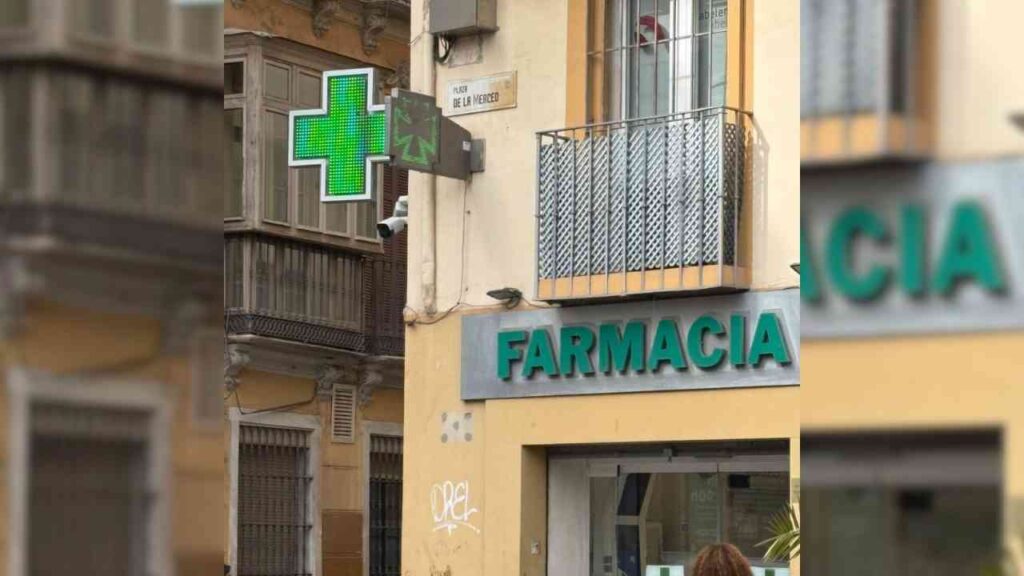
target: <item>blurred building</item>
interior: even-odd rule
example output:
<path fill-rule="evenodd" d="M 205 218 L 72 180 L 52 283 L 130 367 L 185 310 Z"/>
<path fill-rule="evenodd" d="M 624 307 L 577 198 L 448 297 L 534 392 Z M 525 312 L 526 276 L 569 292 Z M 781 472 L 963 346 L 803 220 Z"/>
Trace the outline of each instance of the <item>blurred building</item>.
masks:
<path fill-rule="evenodd" d="M 225 365 L 228 471 L 223 492 L 227 517 L 225 569 L 234 575 L 398 575 L 400 561 L 404 326 L 401 319 L 405 298 L 405 236 L 382 241 L 375 227 L 407 188 L 405 171 L 384 167 L 373 202 L 321 203 L 318 167 L 288 167 L 288 112 L 323 105 L 321 75 L 326 70 L 372 67 L 377 70 L 378 96 L 408 83 L 408 6 L 399 1 L 235 0 L 224 4 L 224 277 L 226 350 Z"/>
<path fill-rule="evenodd" d="M 1018 574 L 1023 570 L 1024 494 L 1024 383 L 1020 350 L 1024 349 L 1024 195 L 1024 134 L 1020 122 L 1024 77 L 1011 71 L 1024 5 L 1014 1 L 962 2 L 935 0 L 802 0 L 802 279 L 803 373 L 801 407 L 803 427 L 803 565 L 811 574 Z M 1016 569 L 997 567 L 1016 556 Z"/>
<path fill-rule="evenodd" d="M 762 559 L 770 522 L 794 497 L 799 472 L 800 333 L 798 276 L 790 267 L 799 260 L 799 12 L 796 0 L 511 0 L 487 1 L 419 0 L 412 3 L 412 90 L 433 96 L 447 117 L 484 141 L 485 166 L 465 181 L 417 173 L 410 176 L 408 320 L 406 370 L 403 575 L 689 575 L 695 554 L 710 542 L 733 542 L 753 562 L 756 575 L 795 575 L 798 565 Z"/>
<path fill-rule="evenodd" d="M 0 417 L 3 421 L 0 459 L 0 572 L 12 576 L 76 574 L 215 574 L 221 569 L 224 518 L 220 511 L 224 465 L 222 437 L 221 227 L 219 108 L 222 12 L 219 3 L 111 0 L 4 0 L 0 5 Z"/>

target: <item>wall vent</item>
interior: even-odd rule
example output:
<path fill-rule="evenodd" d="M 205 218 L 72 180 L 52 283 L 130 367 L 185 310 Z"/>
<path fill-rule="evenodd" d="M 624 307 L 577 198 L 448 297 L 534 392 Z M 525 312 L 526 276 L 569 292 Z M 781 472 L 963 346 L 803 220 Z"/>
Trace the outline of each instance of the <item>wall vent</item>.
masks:
<path fill-rule="evenodd" d="M 332 401 L 332 442 L 347 443 L 354 443 L 355 436 L 356 385 L 334 385 Z"/>

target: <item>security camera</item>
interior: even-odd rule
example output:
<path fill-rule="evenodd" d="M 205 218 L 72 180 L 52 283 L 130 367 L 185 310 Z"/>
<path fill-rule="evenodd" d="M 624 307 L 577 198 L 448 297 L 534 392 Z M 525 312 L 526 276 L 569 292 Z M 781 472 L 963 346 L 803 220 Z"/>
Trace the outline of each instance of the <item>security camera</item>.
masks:
<path fill-rule="evenodd" d="M 377 223 L 377 229 L 381 238 L 385 239 L 389 238 L 395 234 L 402 232 L 406 226 L 406 218 L 395 217 L 393 216 Z"/>
<path fill-rule="evenodd" d="M 386 239 L 391 237 L 396 234 L 401 232 L 406 228 L 408 211 L 408 197 L 404 195 L 399 197 L 395 205 L 392 216 L 384 220 L 377 223 L 377 229 L 381 238 Z"/>

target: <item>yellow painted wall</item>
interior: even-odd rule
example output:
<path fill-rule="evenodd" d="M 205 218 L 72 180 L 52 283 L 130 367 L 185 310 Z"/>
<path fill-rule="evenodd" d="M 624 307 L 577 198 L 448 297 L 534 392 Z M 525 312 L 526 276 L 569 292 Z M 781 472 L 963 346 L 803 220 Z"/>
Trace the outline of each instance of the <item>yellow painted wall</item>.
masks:
<path fill-rule="evenodd" d="M 320 511 L 322 519 L 322 540 L 323 576 L 333 576 L 362 574 L 363 558 L 363 525 L 366 506 L 364 498 L 367 487 L 364 455 L 367 448 L 361 430 L 367 421 L 402 424 L 403 394 L 401 390 L 383 389 L 373 392 L 369 403 L 357 410 L 355 427 L 356 435 L 354 443 L 336 443 L 331 441 L 331 402 L 329 398 L 316 400 L 300 407 L 292 408 L 287 412 L 319 416 L 321 427 L 320 480 Z M 243 370 L 240 374 L 239 399 L 243 410 L 256 410 L 310 400 L 316 385 L 313 379 L 287 376 L 253 370 Z M 230 482 L 225 480 L 224 493 L 229 494 Z M 225 441 L 223 450 L 230 450 L 230 443 Z M 237 408 L 234 397 L 228 407 Z"/>
<path fill-rule="evenodd" d="M 754 152 L 753 197 L 750 208 L 753 218 L 754 272 L 752 286 L 754 290 L 787 288 L 799 286 L 799 277 L 790 269 L 790 265 L 799 262 L 800 162 L 800 49 L 800 4 L 798 0 L 749 0 L 752 4 L 753 50 L 753 114 L 756 137 Z"/>
<path fill-rule="evenodd" d="M 160 353 L 160 325 L 151 317 L 98 313 L 42 301 L 32 301 L 22 319 L 22 330 L 11 339 L 0 343 L 0 409 L 6 421 L 9 408 L 6 373 L 13 366 L 55 374 L 71 374 L 101 369 L 104 380 L 133 379 L 162 383 L 173 412 L 170 440 L 173 477 L 170 482 L 171 515 L 172 529 L 169 535 L 177 574 L 185 576 L 202 573 L 220 573 L 226 516 L 221 513 L 221 488 L 225 472 L 221 431 L 218 427 L 194 422 L 191 411 L 192 373 L 189 358 Z M 7 465 L 9 426 L 0 426 L 0 536 L 0 575 L 6 575 L 8 548 L 8 480 Z"/>
<path fill-rule="evenodd" d="M 465 403 L 460 400 L 459 355 L 473 351 L 460 349 L 460 315 L 453 315 L 435 325 L 418 325 L 407 331 L 405 432 L 406 436 L 403 549 L 403 573 L 412 576 L 438 574 L 543 575 L 546 551 L 546 476 L 544 452 L 535 447 L 555 444 L 773 438 L 791 439 L 791 476 L 799 478 L 799 388 L 772 388 L 503 400 Z M 444 481 L 468 482 L 470 505 L 480 511 L 469 518 L 481 533 L 469 529 L 435 530 L 431 506 L 431 489 Z M 446 443 L 441 442 L 441 412 L 466 410 L 473 413 L 474 428 L 472 442 Z M 543 544 L 540 557 L 529 555 L 529 545 L 533 540 Z"/>
<path fill-rule="evenodd" d="M 930 428 L 997 427 L 1003 430 L 1004 482 L 1007 527 L 1024 536 L 1024 410 L 1024 381 L 1020 369 L 1020 354 L 1024 347 L 1024 332 L 819 341 L 802 341 L 801 419 L 805 430 L 862 430 Z"/>
<path fill-rule="evenodd" d="M 937 96 L 938 116 L 935 121 L 938 141 L 936 155 L 944 160 L 998 156 L 1024 153 L 1024 133 L 1009 122 L 1010 113 L 1024 113 L 1024 75 L 1017 73 L 1019 53 L 1020 22 L 1024 20 L 1024 3 L 1017 0 L 993 0 L 982 2 L 963 0 L 932 0 L 940 6 L 937 48 Z"/>

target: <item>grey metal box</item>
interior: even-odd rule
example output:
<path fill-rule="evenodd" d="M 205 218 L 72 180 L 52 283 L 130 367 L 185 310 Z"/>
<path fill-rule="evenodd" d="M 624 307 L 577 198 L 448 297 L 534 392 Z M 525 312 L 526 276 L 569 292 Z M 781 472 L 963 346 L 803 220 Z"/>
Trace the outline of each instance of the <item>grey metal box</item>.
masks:
<path fill-rule="evenodd" d="M 432 0 L 430 4 L 430 10 L 429 33 L 438 35 L 456 36 L 478 34 L 486 32 L 493 32 L 497 30 L 496 8 L 497 0 Z"/>

